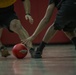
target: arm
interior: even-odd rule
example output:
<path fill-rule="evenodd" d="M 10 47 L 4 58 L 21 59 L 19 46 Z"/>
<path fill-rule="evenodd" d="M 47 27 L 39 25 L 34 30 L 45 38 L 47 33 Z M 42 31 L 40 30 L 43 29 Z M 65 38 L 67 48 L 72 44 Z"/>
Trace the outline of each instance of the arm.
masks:
<path fill-rule="evenodd" d="M 28 19 L 31 24 L 33 23 L 33 18 L 31 16 L 30 8 L 31 10 L 30 0 L 23 0 L 23 3 L 26 14 L 25 17 L 27 21 Z"/>
<path fill-rule="evenodd" d="M 30 12 L 30 0 L 23 0 L 23 3 L 26 14 L 28 14 L 29 16 Z"/>

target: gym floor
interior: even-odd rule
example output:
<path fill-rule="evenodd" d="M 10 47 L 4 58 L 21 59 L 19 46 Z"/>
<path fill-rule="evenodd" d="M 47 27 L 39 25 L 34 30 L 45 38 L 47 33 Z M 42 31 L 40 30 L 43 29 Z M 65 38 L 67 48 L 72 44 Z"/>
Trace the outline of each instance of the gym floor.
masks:
<path fill-rule="evenodd" d="M 14 57 L 11 51 L 12 47 L 8 47 L 9 50 L 11 54 L 12 55 L 6 58 L 0 57 L 0 75 L 76 75 L 76 51 L 74 50 L 74 46 L 72 45 L 48 45 L 50 46 L 46 46 L 43 53 L 43 58 L 41 59 L 35 59 L 31 58 L 29 52 L 27 55 L 24 59 L 18 59 Z"/>

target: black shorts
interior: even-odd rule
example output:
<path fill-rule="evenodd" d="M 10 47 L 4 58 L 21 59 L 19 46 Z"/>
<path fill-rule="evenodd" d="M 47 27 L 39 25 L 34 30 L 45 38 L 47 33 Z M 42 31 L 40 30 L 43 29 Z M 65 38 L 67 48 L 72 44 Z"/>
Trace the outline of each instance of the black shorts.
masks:
<path fill-rule="evenodd" d="M 0 8 L 0 27 L 3 27 L 1 28 L 5 27 L 10 31 L 11 31 L 10 28 L 10 22 L 14 19 L 18 19 L 18 18 L 14 10 L 14 5 L 11 5 L 11 6 L 4 8 Z"/>
<path fill-rule="evenodd" d="M 65 0 L 62 5 L 60 9 L 57 14 L 54 26 L 54 29 L 57 30 L 70 31 L 74 31 L 74 30 L 76 27 L 76 0 L 74 3 L 73 0 L 71 0 L 73 2 L 67 2 L 70 1 L 70 0 Z"/>

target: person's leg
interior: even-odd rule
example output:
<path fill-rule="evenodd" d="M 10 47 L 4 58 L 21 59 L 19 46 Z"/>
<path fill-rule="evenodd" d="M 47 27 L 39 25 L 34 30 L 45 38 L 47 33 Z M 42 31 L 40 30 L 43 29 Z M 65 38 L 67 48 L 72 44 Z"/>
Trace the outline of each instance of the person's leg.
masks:
<path fill-rule="evenodd" d="M 10 54 L 4 45 L 2 44 L 1 39 L 3 28 L 0 28 L 0 49 L 1 55 L 2 57 L 6 57 L 10 55 Z"/>
<path fill-rule="evenodd" d="M 14 10 L 14 5 L 10 5 L 12 6 L 7 7 L 4 9 L 0 9 L 2 12 L 0 14 L 0 23 L 1 27 L 5 27 L 10 31 L 12 31 L 18 34 L 19 38 L 22 40 L 28 37 L 29 36 L 27 32 L 22 26 L 19 20 L 18 21 L 18 16 L 16 14 Z M 30 47 L 27 43 L 27 45 L 30 50 L 34 49 L 32 47 L 32 43 L 30 41 Z"/>
<path fill-rule="evenodd" d="M 75 13 L 76 13 L 76 5 L 75 4 L 73 4 L 75 2 L 67 1 L 65 0 L 65 2 L 63 2 L 62 6 L 61 6 L 60 10 L 58 12 L 56 17 L 55 24 L 54 24 L 54 27 L 53 30 L 52 29 L 50 29 L 50 36 L 46 36 L 47 38 L 46 38 L 46 41 L 49 41 L 49 38 L 51 38 L 51 36 L 53 36 L 53 35 L 51 35 L 52 33 L 51 32 L 53 32 L 54 31 L 54 29 L 56 30 L 63 30 L 65 28 L 67 29 L 68 28 L 69 29 L 70 28 L 71 31 L 72 28 L 69 27 L 75 27 L 76 28 L 76 26 L 74 24 L 71 24 L 71 23 L 73 23 L 73 20 L 76 20 L 76 16 Z M 72 40 L 75 43 L 75 37 L 72 35 L 72 32 L 71 32 L 71 35 L 69 33 L 67 33 L 68 35 Z M 66 28 L 66 25 L 67 25 L 67 28 Z M 45 46 L 42 47 L 44 48 Z M 44 41 L 43 43 L 45 43 Z M 69 26 L 70 23 L 70 26 Z M 72 4 L 71 3 L 72 3 Z M 71 4 L 71 5 L 70 5 Z M 76 24 L 76 23 L 75 23 Z M 54 33 L 53 33 L 54 34 Z"/>
<path fill-rule="evenodd" d="M 76 51 L 76 35 L 74 31 L 70 32 L 65 32 L 65 33 L 72 42 L 74 44 L 75 48 Z"/>
<path fill-rule="evenodd" d="M 10 30 L 11 30 L 16 33 L 17 33 L 20 39 L 22 40 L 29 37 L 29 34 L 28 33 L 23 27 L 18 19 L 15 19 L 11 21 L 10 26 Z M 29 46 L 27 43 L 26 47 L 27 46 L 31 54 L 31 51 L 35 50 L 34 49 L 31 41 Z M 32 58 L 32 55 L 31 56 Z"/>
<path fill-rule="evenodd" d="M 65 3 L 64 1 L 60 9 L 57 14 L 56 19 L 56 23 L 55 21 L 56 25 L 55 23 L 55 29 L 59 30 L 63 30 L 65 33 L 76 47 L 76 36 L 74 31 L 76 27 L 76 13 L 75 15 L 76 11 L 76 7 L 74 3 L 73 5 L 74 1 L 67 1 L 65 0 Z"/>
<path fill-rule="evenodd" d="M 57 30 L 54 30 L 54 26 L 52 24 L 47 30 L 44 36 L 42 41 L 38 47 L 37 48 L 35 53 L 34 54 L 34 58 L 42 58 L 42 53 L 45 46 L 49 41 L 50 40 L 52 39 L 55 34 Z"/>

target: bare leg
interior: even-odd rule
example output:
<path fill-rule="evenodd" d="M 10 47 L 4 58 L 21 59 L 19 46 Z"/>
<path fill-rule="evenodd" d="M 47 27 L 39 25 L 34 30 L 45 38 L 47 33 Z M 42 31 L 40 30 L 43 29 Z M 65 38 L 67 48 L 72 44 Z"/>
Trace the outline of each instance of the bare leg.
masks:
<path fill-rule="evenodd" d="M 65 33 L 72 42 L 74 44 L 75 48 L 76 51 L 76 35 L 74 31 L 72 32 L 65 32 Z"/>
<path fill-rule="evenodd" d="M 10 25 L 10 29 L 16 33 L 17 33 L 20 39 L 21 39 L 21 43 L 23 39 L 24 41 L 24 39 L 29 37 L 29 35 L 25 29 L 24 29 L 19 20 L 15 19 L 11 21 Z M 34 51 L 34 49 L 31 41 L 28 41 L 30 42 L 26 44 L 27 48 L 28 48 L 31 55 L 32 58 L 33 56 L 32 52 Z"/>
<path fill-rule="evenodd" d="M 17 33 L 20 39 L 22 40 L 29 37 L 29 34 L 27 32 L 22 26 L 20 22 L 21 21 L 14 19 L 16 20 L 11 21 L 10 29 L 16 33 Z M 27 44 L 28 47 L 30 48 L 34 47 L 32 45 L 32 42 L 30 42 L 30 45 Z"/>
<path fill-rule="evenodd" d="M 34 58 L 41 58 L 42 57 L 42 53 L 45 46 L 54 36 L 57 31 L 57 30 L 54 30 L 54 26 L 53 25 L 49 27 L 45 34 L 44 37 L 38 48 L 37 49 L 35 53 Z M 75 35 L 74 32 L 65 32 L 65 34 L 69 37 L 70 40 L 72 40 L 73 37 L 75 37 Z M 76 46 L 76 44 L 75 43 L 76 43 L 76 41 L 75 42 L 73 41 Z M 76 40 L 76 39 L 75 39 Z"/>
<path fill-rule="evenodd" d="M 76 37 L 74 32 L 64 32 L 66 35 L 70 40 L 74 37 Z"/>
<path fill-rule="evenodd" d="M 1 56 L 6 57 L 10 55 L 10 54 L 5 46 L 2 45 L 1 39 L 3 28 L 1 28 L 0 31 L 0 48 Z"/>
<path fill-rule="evenodd" d="M 54 26 L 52 25 L 51 25 L 46 32 L 42 41 L 46 42 L 47 43 L 52 39 L 55 34 L 57 30 L 54 30 Z"/>
<path fill-rule="evenodd" d="M 50 26 L 46 32 L 42 41 L 36 51 L 34 55 L 34 58 L 42 58 L 42 53 L 45 46 L 49 41 L 50 40 L 52 39 L 55 34 L 57 30 L 54 30 L 54 26 L 52 26 L 54 25 Z"/>

